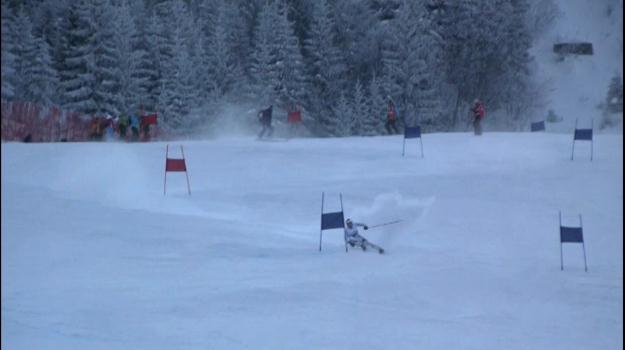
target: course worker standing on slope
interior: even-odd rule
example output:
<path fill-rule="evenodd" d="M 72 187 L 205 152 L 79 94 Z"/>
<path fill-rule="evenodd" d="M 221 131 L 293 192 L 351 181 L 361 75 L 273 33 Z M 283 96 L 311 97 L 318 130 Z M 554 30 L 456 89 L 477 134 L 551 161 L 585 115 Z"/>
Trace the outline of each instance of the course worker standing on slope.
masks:
<path fill-rule="evenodd" d="M 381 255 L 385 251 L 380 247 L 369 242 L 362 236 L 358 232 L 357 226 L 363 227 L 366 231 L 369 227 L 365 224 L 359 223 L 353 223 L 351 219 L 348 218 L 345 223 L 346 225 L 344 229 L 345 239 L 346 243 L 352 247 L 357 246 L 361 248 L 364 252 L 369 247 L 377 250 Z"/>
<path fill-rule="evenodd" d="M 388 97 L 387 116 L 387 121 L 385 125 L 386 131 L 387 129 L 388 134 L 393 134 L 391 130 L 392 129 L 393 129 L 395 134 L 399 134 L 397 127 L 396 128 L 396 123 L 398 116 L 397 110 L 395 104 L 390 97 Z"/>
<path fill-rule="evenodd" d="M 473 103 L 473 106 L 471 110 L 473 114 L 473 118 L 474 134 L 477 135 L 481 135 L 482 131 L 481 122 L 485 115 L 485 110 L 484 105 L 480 100 L 476 98 Z"/>

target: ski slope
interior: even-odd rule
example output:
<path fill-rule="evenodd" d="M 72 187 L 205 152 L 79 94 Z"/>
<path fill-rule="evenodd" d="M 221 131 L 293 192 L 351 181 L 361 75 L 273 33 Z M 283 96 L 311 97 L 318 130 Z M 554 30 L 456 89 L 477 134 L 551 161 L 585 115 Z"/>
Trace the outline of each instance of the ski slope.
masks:
<path fill-rule="evenodd" d="M 531 49 L 531 53 L 535 60 L 533 75 L 539 80 L 543 90 L 544 106 L 532 120 L 544 120 L 550 108 L 558 115 L 563 118 L 562 122 L 548 124 L 549 131 L 566 132 L 574 128 L 577 119 L 581 128 L 590 127 L 592 121 L 597 129 L 603 120 L 602 110 L 597 107 L 606 101 L 610 80 L 617 75 L 623 76 L 623 0 L 568 0 L 556 2 L 560 12 L 555 20 L 553 26 L 536 41 Z M 594 52 L 592 56 L 576 55 L 567 56 L 564 61 L 558 61 L 553 51 L 553 45 L 561 42 L 592 42 Z M 622 133 L 622 115 L 612 117 L 620 122 L 613 131 Z"/>
<path fill-rule="evenodd" d="M 1 346 L 7 349 L 592 349 L 621 349 L 623 342 L 623 166 L 623 135 L 597 135 L 594 161 L 589 161 L 590 145 L 577 142 L 575 161 L 570 161 L 571 135 L 542 133 L 486 133 L 480 138 L 466 133 L 424 134 L 425 159 L 420 157 L 417 141 L 409 140 L 406 158 L 402 158 L 400 136 L 327 139 L 295 139 L 288 142 L 259 142 L 243 137 L 184 142 L 193 195 L 188 197 L 183 173 L 169 173 L 167 196 L 163 196 L 165 143 L 135 144 L 109 143 L 2 144 L 2 189 L 1 258 L 2 277 Z M 402 218 L 404 222 L 360 232 L 387 250 L 387 254 L 343 250 L 342 231 L 325 231 L 323 251 L 318 252 L 321 192 L 326 192 L 326 211 L 339 210 L 338 193 L 342 193 L 346 216 L 371 225 Z M 564 245 L 564 271 L 560 270 L 558 211 L 563 210 L 565 224 L 576 225 L 578 213 L 582 213 L 589 270 L 585 273 L 581 245 Z"/>

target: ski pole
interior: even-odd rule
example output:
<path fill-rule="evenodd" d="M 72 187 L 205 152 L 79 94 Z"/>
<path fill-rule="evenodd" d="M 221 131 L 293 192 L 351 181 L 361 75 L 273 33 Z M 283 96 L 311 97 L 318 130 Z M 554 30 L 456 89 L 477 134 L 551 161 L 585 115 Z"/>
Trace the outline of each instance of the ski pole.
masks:
<path fill-rule="evenodd" d="M 403 220 L 397 220 L 393 221 L 380 224 L 372 225 L 373 226 L 368 226 L 369 229 L 372 228 L 384 226 L 398 223 L 402 221 Z"/>

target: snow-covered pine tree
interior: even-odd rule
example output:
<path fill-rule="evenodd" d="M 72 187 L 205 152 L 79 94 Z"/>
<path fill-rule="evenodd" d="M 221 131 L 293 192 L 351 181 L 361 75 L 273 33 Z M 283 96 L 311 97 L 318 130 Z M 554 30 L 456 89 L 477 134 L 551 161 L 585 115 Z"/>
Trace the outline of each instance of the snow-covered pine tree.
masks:
<path fill-rule="evenodd" d="M 505 76 L 510 62 L 514 65 L 515 61 L 520 61 L 522 57 L 514 57 L 514 50 L 513 46 L 518 44 L 513 42 L 520 38 L 514 37 L 511 23 L 514 18 L 514 8 L 511 0 L 490 0 L 490 7 L 479 9 L 486 19 L 479 29 L 484 41 L 480 50 L 473 49 L 474 58 L 483 63 L 484 67 L 474 67 L 481 75 L 477 77 L 479 97 L 488 104 L 491 111 L 503 107 L 507 97 L 502 93 L 508 82 Z M 515 71 L 527 66 L 519 65 Z M 524 46 L 522 41 L 517 45 Z"/>
<path fill-rule="evenodd" d="M 448 27 L 452 26 L 449 8 L 449 2 L 444 0 L 425 0 L 425 12 L 423 16 L 427 20 L 430 34 L 432 39 L 436 40 L 438 50 L 434 53 L 437 58 L 434 66 L 428 68 L 436 71 L 439 82 L 438 90 L 440 106 L 440 113 L 431 129 L 448 131 L 454 129 L 454 120 L 455 104 L 457 100 L 457 90 L 454 85 L 450 84 L 446 76 L 446 71 L 447 67 L 444 56 L 448 38 L 446 35 Z"/>
<path fill-rule="evenodd" d="M 122 79 L 122 73 L 120 68 L 121 62 L 121 53 L 119 45 L 119 38 L 113 25 L 116 23 L 116 12 L 111 4 L 110 0 L 92 0 L 92 10 L 95 29 L 94 38 L 93 42 L 94 46 L 95 69 L 94 71 L 96 82 L 94 89 L 94 97 L 97 107 L 97 112 L 101 114 L 118 115 L 122 106 L 122 98 L 120 86 Z"/>
<path fill-rule="evenodd" d="M 363 135 L 377 135 L 383 132 L 384 125 L 386 118 L 387 107 L 386 94 L 383 89 L 378 78 L 375 74 L 370 80 L 368 86 L 368 93 L 366 118 L 364 118 L 361 124 L 362 126 L 362 131 Z"/>
<path fill-rule="evenodd" d="M 210 36 L 211 31 L 214 25 L 213 21 L 216 10 L 215 4 L 221 0 L 212 0 L 208 1 L 204 0 L 190 0 L 190 8 L 192 12 L 197 19 L 196 25 L 199 30 L 204 38 Z"/>
<path fill-rule="evenodd" d="M 354 121 L 351 130 L 353 135 L 363 135 L 363 124 L 367 117 L 368 108 L 367 103 L 367 98 L 364 86 L 358 78 L 354 86 L 353 98 L 351 106 Z"/>
<path fill-rule="evenodd" d="M 59 71 L 61 98 L 62 105 L 66 110 L 90 114 L 94 114 L 97 110 L 94 93 L 96 78 L 94 72 L 93 42 L 95 31 L 90 9 L 85 0 L 72 2 L 66 13 L 61 30 L 62 46 L 61 55 L 62 62 Z"/>
<path fill-rule="evenodd" d="M 174 25 L 179 32 L 179 40 L 186 48 L 188 53 L 190 53 L 197 43 L 201 31 L 197 28 L 198 26 L 194 16 L 185 0 L 172 0 L 172 9 L 169 15 L 169 23 Z M 175 27 L 171 27 L 172 31 Z"/>
<path fill-rule="evenodd" d="M 154 43 L 158 73 L 158 88 L 157 99 L 158 103 L 156 108 L 161 115 L 165 125 L 169 125 L 169 120 L 178 118 L 168 113 L 173 104 L 177 104 L 176 100 L 180 98 L 177 88 L 177 76 L 175 56 L 175 48 L 176 42 L 174 36 L 174 30 L 180 30 L 177 20 L 179 15 L 173 12 L 178 8 L 174 6 L 175 0 L 161 0 L 154 5 L 154 12 L 155 14 L 153 18 L 155 31 L 155 41 Z"/>
<path fill-rule="evenodd" d="M 342 89 L 351 89 L 356 80 L 360 78 L 370 78 L 377 70 L 380 59 L 380 37 L 379 33 L 383 26 L 377 18 L 370 1 L 330 1 L 331 12 L 335 22 L 337 30 L 337 44 L 345 60 L 348 64 L 345 78 L 342 84 Z"/>
<path fill-rule="evenodd" d="M 276 48 L 277 55 L 278 93 L 279 105 L 284 106 L 300 100 L 305 96 L 306 84 L 306 78 L 304 72 L 303 59 L 301 52 L 299 41 L 295 34 L 293 25 L 288 18 L 288 6 L 285 0 L 279 0 L 277 7 L 277 21 L 275 24 L 275 29 L 274 44 Z"/>
<path fill-rule="evenodd" d="M 384 89 L 395 101 L 403 107 L 406 100 L 403 87 L 406 79 L 410 76 L 408 72 L 404 71 L 405 67 L 404 63 L 407 58 L 409 49 L 406 46 L 410 39 L 406 23 L 403 23 L 396 19 L 400 23 L 396 24 L 403 30 L 398 29 L 394 26 L 389 29 L 385 36 L 387 38 L 382 44 L 382 58 L 381 60 L 383 68 L 382 73 L 383 78 L 381 82 Z M 399 34 L 399 37 L 394 36 Z"/>
<path fill-rule="evenodd" d="M 236 27 L 233 23 L 235 19 L 229 16 L 235 15 L 232 5 L 226 4 L 225 0 L 217 0 L 215 4 L 215 10 L 212 30 L 208 38 L 208 51 L 206 49 L 208 73 L 210 80 L 205 82 L 211 84 L 216 91 L 217 96 L 223 95 L 232 91 L 236 82 L 242 75 L 233 53 L 232 43 L 237 40 L 232 29 Z"/>
<path fill-rule="evenodd" d="M 341 82 L 345 79 L 346 65 L 341 51 L 336 43 L 336 28 L 329 4 L 327 0 L 321 0 L 314 3 L 314 9 L 308 38 L 305 42 L 305 48 L 308 54 L 308 73 L 310 80 L 307 102 L 315 118 L 316 124 L 325 129 L 330 123 L 329 119 L 333 118 L 332 108 L 341 91 Z"/>
<path fill-rule="evenodd" d="M 181 43 L 177 42 L 175 38 L 165 29 L 163 23 L 159 23 L 159 36 L 157 40 L 157 46 L 160 58 L 159 62 L 160 78 L 160 86 L 157 109 L 159 113 L 162 117 L 164 126 L 173 129 L 181 124 L 179 112 L 182 110 L 182 96 L 181 96 L 178 67 L 179 62 L 176 57 L 175 50 L 182 47 Z"/>
<path fill-rule="evenodd" d="M 327 132 L 335 136 L 351 136 L 354 128 L 355 122 L 352 107 L 347 97 L 344 93 L 341 93 L 339 97 L 335 107 L 333 109 L 334 118 L 330 119 L 332 123 L 327 126 Z"/>
<path fill-rule="evenodd" d="M 198 94 L 199 104 L 203 105 L 212 91 L 216 88 L 215 84 L 210 77 L 209 71 L 212 69 L 209 63 L 209 55 L 211 54 L 210 39 L 212 33 L 215 26 L 215 14 L 219 12 L 217 5 L 222 0 L 215 0 L 213 1 L 196 1 L 192 2 L 191 6 L 197 18 L 196 25 L 200 35 L 198 37 L 195 49 L 192 53 L 191 58 L 196 69 L 196 76 L 195 85 Z"/>
<path fill-rule="evenodd" d="M 174 130 L 185 128 L 184 120 L 190 109 L 196 104 L 198 95 L 195 87 L 195 74 L 196 70 L 191 59 L 191 52 L 195 50 L 200 36 L 200 30 L 194 30 L 195 22 L 186 3 L 181 0 L 164 0 L 155 5 L 155 11 L 158 19 L 156 44 L 160 77 L 160 89 L 157 109 L 161 116 L 165 127 Z"/>
<path fill-rule="evenodd" d="M 438 69 L 438 62 L 440 62 L 441 49 L 440 42 L 435 39 L 432 35 L 432 25 L 426 16 L 422 16 L 415 22 L 415 36 L 416 40 L 412 42 L 412 48 L 408 60 L 414 63 L 412 74 L 410 81 L 411 86 L 409 89 L 410 94 L 414 100 L 414 115 L 403 113 L 400 117 L 406 125 L 421 125 L 425 127 L 435 127 L 440 125 L 442 121 L 438 120 L 441 114 L 441 86 L 442 80 Z"/>
<path fill-rule="evenodd" d="M 275 43 L 274 24 L 277 20 L 277 5 L 273 2 L 266 2 L 259 12 L 257 25 L 254 31 L 254 50 L 252 55 L 252 59 L 249 71 L 252 82 L 249 92 L 250 97 L 256 100 L 263 105 L 273 103 L 278 97 L 279 79 L 278 72 L 276 67 L 278 59 Z"/>
<path fill-rule="evenodd" d="M 304 43 L 310 29 L 314 14 L 314 8 L 319 1 L 301 0 L 287 0 L 288 8 L 288 17 L 293 25 L 294 32 L 300 43 Z M 303 55 L 307 55 L 304 52 L 306 48 L 302 48 Z"/>
<path fill-rule="evenodd" d="M 249 67 L 251 54 L 251 40 L 252 32 L 247 30 L 248 26 L 246 22 L 246 17 L 242 7 L 250 2 L 243 0 L 237 1 L 225 1 L 223 15 L 225 19 L 225 25 L 228 30 L 230 53 L 233 60 L 233 77 L 234 81 L 229 92 L 234 93 L 236 96 L 248 82 L 245 73 L 245 68 Z"/>
<path fill-rule="evenodd" d="M 494 110 L 502 106 L 501 84 L 507 67 L 506 63 L 508 54 L 506 40 L 509 40 L 510 22 L 512 11 L 512 6 L 509 0 L 463 0 L 465 1 L 447 3 L 448 26 L 444 30 L 445 42 L 444 58 L 447 80 L 457 88 L 457 96 L 453 121 L 456 126 L 465 122 L 468 108 L 473 99 L 478 98 L 485 102 L 488 109 Z"/>
<path fill-rule="evenodd" d="M 508 6 L 502 6 L 502 11 L 508 11 L 506 18 L 508 26 L 505 39 L 499 44 L 504 46 L 502 56 L 504 64 L 500 82 L 497 87 L 499 99 L 504 107 L 510 120 L 511 127 L 515 127 L 519 130 L 527 125 L 530 119 L 528 113 L 539 101 L 534 97 L 536 88 L 532 83 L 529 66 L 532 61 L 529 51 L 532 46 L 530 32 L 527 26 L 527 19 L 530 6 L 527 0 L 511 0 Z"/>
<path fill-rule="evenodd" d="M 161 96 L 165 99 L 161 106 L 166 126 L 173 130 L 181 130 L 188 129 L 188 125 L 185 124 L 185 119 L 191 107 L 190 105 L 192 82 L 194 72 L 187 48 L 186 48 L 182 38 L 182 31 L 174 28 L 174 66 L 170 69 L 166 70 L 162 80 L 169 85 L 162 84 L 163 87 L 168 86 L 168 91 L 161 91 Z"/>
<path fill-rule="evenodd" d="M 180 72 L 183 83 L 181 87 L 181 94 L 187 115 L 189 110 L 201 104 L 201 99 L 202 93 L 200 87 L 206 83 L 198 80 L 196 75 L 199 70 L 194 64 L 202 43 L 203 34 L 200 28 L 200 21 L 195 17 L 187 3 L 181 0 L 177 0 L 179 17 L 182 24 L 178 36 L 179 40 L 182 45 L 180 54 L 182 55 L 183 62 L 180 61 L 181 57 L 179 57 L 178 66 L 182 71 Z"/>
<path fill-rule="evenodd" d="M 1 89 L 2 99 L 6 100 L 14 98 L 15 88 L 14 84 L 15 74 L 15 64 L 16 66 L 15 56 L 13 52 L 14 48 L 14 36 L 12 35 L 13 13 L 8 7 L 6 2 L 2 2 L 1 7 L 1 78 Z"/>
<path fill-rule="evenodd" d="M 437 58 L 434 53 L 438 51 L 438 42 L 431 37 L 429 23 L 425 17 L 423 2 L 403 1 L 398 9 L 398 13 L 395 17 L 383 50 L 383 61 L 388 81 L 390 93 L 400 112 L 400 117 L 406 125 L 416 125 L 426 121 L 432 123 L 434 118 L 439 114 L 438 89 L 438 73 L 433 69 Z"/>
<path fill-rule="evenodd" d="M 47 105 L 55 104 L 56 91 L 58 84 L 58 77 L 52 61 L 48 44 L 43 38 L 33 35 L 32 28 L 28 22 L 22 29 L 22 40 L 23 50 L 20 59 L 23 63 L 21 79 L 24 85 L 23 95 L 21 99 Z"/>
<path fill-rule="evenodd" d="M 63 19 L 69 5 L 67 0 L 59 0 L 56 1 L 28 2 L 24 4 L 29 10 L 31 21 L 33 25 L 33 35 L 37 38 L 42 38 L 48 47 L 49 55 L 52 61 L 52 67 L 57 77 L 56 85 L 48 98 L 55 104 L 59 104 L 58 70 L 61 62 L 60 57 L 62 47 L 61 38 L 61 27 Z"/>
<path fill-rule="evenodd" d="M 17 11 L 11 29 L 11 35 L 14 39 L 14 42 L 12 46 L 15 58 L 15 78 L 13 82 L 14 88 L 14 98 L 21 101 L 28 101 L 27 82 L 25 70 L 28 64 L 27 59 L 32 58 L 27 55 L 27 47 L 32 47 L 34 39 L 31 34 L 32 30 L 32 26 L 28 17 L 23 8 Z"/>
<path fill-rule="evenodd" d="M 227 2 L 237 9 L 229 10 L 229 17 L 237 18 L 232 22 L 237 25 L 232 28 L 236 34 L 237 39 L 233 44 L 233 49 L 235 57 L 237 57 L 238 63 L 243 69 L 248 80 L 251 81 L 251 74 L 250 70 L 255 59 L 253 53 L 256 48 L 255 42 L 256 38 L 256 30 L 259 23 L 259 16 L 264 2 L 258 1 L 235 0 Z"/>
<path fill-rule="evenodd" d="M 179 16 L 172 13 L 175 9 L 173 0 L 164 0 L 155 6 L 155 12 L 156 40 L 155 44 L 158 66 L 159 78 L 158 103 L 156 108 L 162 118 L 163 126 L 167 128 L 172 129 L 179 125 L 181 116 L 177 113 L 181 110 L 182 99 L 179 80 L 178 67 L 178 63 L 176 57 L 176 49 L 182 47 L 182 43 L 177 41 L 180 30 L 173 19 Z"/>
<path fill-rule="evenodd" d="M 195 76 L 193 81 L 193 85 L 197 91 L 198 105 L 203 105 L 211 94 L 216 89 L 216 85 L 210 74 L 211 67 L 208 65 L 210 48 L 207 43 L 208 39 L 202 34 L 199 39 L 196 47 L 191 57 L 192 62 L 195 69 Z"/>
<path fill-rule="evenodd" d="M 127 1 L 123 0 L 120 5 L 114 8 L 115 14 L 112 22 L 115 35 L 116 46 L 119 52 L 119 90 L 120 104 L 117 109 L 121 113 L 127 113 L 135 110 L 139 107 L 135 100 L 139 87 L 138 80 L 132 79 L 134 74 L 139 60 L 135 60 L 136 56 L 133 47 L 133 39 L 136 35 L 136 27 L 131 12 L 131 8 Z"/>
<path fill-rule="evenodd" d="M 44 38 L 49 45 L 53 66 L 56 71 L 57 76 L 59 80 L 56 89 L 54 99 L 55 103 L 61 105 L 62 103 L 62 90 L 60 82 L 61 77 L 60 73 L 64 68 L 64 40 L 63 36 L 66 16 L 69 8 L 69 4 L 67 0 L 61 0 L 53 2 L 46 2 L 35 8 L 42 9 L 48 7 L 50 12 L 47 16 L 43 16 L 42 19 L 47 25 L 35 25 L 35 32 Z"/>
<path fill-rule="evenodd" d="M 33 32 L 35 36 L 41 37 L 48 42 L 48 45 L 52 48 L 59 42 L 58 31 L 59 21 L 61 20 L 69 5 L 69 0 L 57 0 L 55 1 L 30 1 L 24 2 L 24 6 L 28 9 L 27 11 L 30 15 L 31 22 L 33 26 Z"/>
<path fill-rule="evenodd" d="M 208 56 L 204 37 L 201 35 L 190 60 L 192 74 L 190 79 L 193 83 L 189 86 L 195 89 L 194 94 L 197 98 L 196 103 L 189 106 L 189 111 L 184 120 L 184 128 L 191 133 L 200 132 L 199 128 L 204 128 L 209 127 L 211 123 L 215 118 L 217 113 L 216 106 L 218 100 L 224 97 L 221 95 L 216 95 L 216 87 L 213 80 L 210 78 L 209 71 L 210 67 L 206 63 Z"/>
<path fill-rule="evenodd" d="M 533 1 L 528 1 L 528 8 L 527 15 L 525 19 L 526 23 L 526 27 L 532 40 L 537 38 L 557 23 L 556 19 L 560 13 L 559 5 L 557 0 L 537 0 Z"/>
<path fill-rule="evenodd" d="M 478 12 L 479 2 L 472 0 L 457 2 L 447 3 L 444 20 L 446 25 L 442 28 L 445 39 L 444 59 L 445 63 L 445 75 L 450 85 L 454 87 L 456 96 L 452 122 L 454 128 L 458 128 L 461 125 L 465 124 L 467 120 L 467 115 L 463 109 L 471 101 L 477 97 L 477 93 L 469 85 L 474 79 L 474 69 L 469 64 L 475 60 L 470 55 L 470 47 L 476 45 L 471 41 L 478 36 L 478 29 L 479 23 L 484 19 L 473 17 L 479 17 Z"/>
<path fill-rule="evenodd" d="M 1 7 L 1 85 L 1 91 L 2 99 L 4 100 L 13 99 L 15 92 L 15 84 L 14 84 L 16 72 L 16 58 L 14 52 L 15 38 L 13 34 L 14 17 L 13 12 L 8 6 L 6 2 L 2 2 Z"/>
<path fill-rule="evenodd" d="M 130 106 L 126 106 L 129 110 L 125 111 L 131 113 L 137 113 L 140 109 L 144 109 L 148 111 L 155 111 L 157 107 L 160 88 L 160 80 L 158 60 L 157 33 L 157 20 L 154 16 L 142 11 L 138 11 L 134 17 L 136 31 L 132 38 L 132 51 L 128 53 L 133 62 L 134 69 L 131 73 L 132 84 L 135 88 L 133 96 L 133 102 Z"/>
<path fill-rule="evenodd" d="M 194 67 L 191 53 L 194 49 L 182 44 L 178 44 L 182 46 L 176 55 L 176 61 L 179 78 L 178 80 L 179 84 L 178 88 L 180 92 L 182 104 L 179 112 L 183 119 L 185 119 L 182 124 L 185 128 L 189 128 L 186 118 L 188 115 L 191 109 L 199 105 L 199 94 L 195 87 L 196 73 L 196 67 Z"/>

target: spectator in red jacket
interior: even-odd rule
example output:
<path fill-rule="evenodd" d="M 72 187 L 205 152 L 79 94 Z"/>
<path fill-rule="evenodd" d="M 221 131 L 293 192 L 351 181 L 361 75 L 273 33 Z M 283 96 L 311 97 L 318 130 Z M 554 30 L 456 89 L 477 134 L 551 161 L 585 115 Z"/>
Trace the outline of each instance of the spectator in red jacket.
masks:
<path fill-rule="evenodd" d="M 398 132 L 399 133 L 396 126 L 397 115 L 397 111 L 394 103 L 390 97 L 389 98 L 387 110 L 387 121 L 385 125 L 385 127 L 388 133 L 391 134 L 391 127 L 397 135 Z"/>
<path fill-rule="evenodd" d="M 480 100 L 476 98 L 473 103 L 473 106 L 471 110 L 473 114 L 473 118 L 474 134 L 477 135 L 481 135 L 482 131 L 481 122 L 485 115 L 485 110 L 484 105 Z"/>

